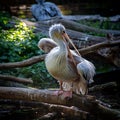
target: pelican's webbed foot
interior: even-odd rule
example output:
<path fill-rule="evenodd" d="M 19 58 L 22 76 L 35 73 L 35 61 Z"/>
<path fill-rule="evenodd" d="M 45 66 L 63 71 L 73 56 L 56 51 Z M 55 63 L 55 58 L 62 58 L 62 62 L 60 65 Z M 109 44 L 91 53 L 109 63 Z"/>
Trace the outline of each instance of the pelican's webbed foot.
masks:
<path fill-rule="evenodd" d="M 61 95 L 61 97 L 62 95 L 64 99 L 68 99 L 72 98 L 72 92 L 73 94 L 72 90 L 73 91 L 72 87 L 69 91 L 64 91 L 62 86 L 63 82 L 61 81 L 59 81 L 60 89 L 61 90 L 54 91 L 54 93 L 53 94 L 57 96 Z"/>
<path fill-rule="evenodd" d="M 53 94 L 57 96 L 61 95 L 61 97 L 62 95 L 64 99 L 68 99 L 72 98 L 72 91 L 71 90 L 69 91 L 57 90 L 56 92 L 55 90 Z"/>

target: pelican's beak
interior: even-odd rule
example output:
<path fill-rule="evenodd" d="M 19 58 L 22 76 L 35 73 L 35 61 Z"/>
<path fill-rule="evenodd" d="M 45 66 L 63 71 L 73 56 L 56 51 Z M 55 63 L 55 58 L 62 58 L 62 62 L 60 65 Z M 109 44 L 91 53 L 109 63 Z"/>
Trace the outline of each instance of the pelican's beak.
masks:
<path fill-rule="evenodd" d="M 81 54 L 79 52 L 72 41 L 69 37 L 67 33 L 63 33 L 63 38 L 66 42 L 66 40 L 71 43 L 71 44 L 74 48 L 78 54 L 79 55 Z"/>

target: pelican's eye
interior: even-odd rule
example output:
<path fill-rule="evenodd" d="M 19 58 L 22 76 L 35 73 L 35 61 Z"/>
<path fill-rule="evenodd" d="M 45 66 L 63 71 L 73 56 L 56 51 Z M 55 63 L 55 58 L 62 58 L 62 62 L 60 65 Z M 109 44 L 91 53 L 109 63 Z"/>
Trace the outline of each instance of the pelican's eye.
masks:
<path fill-rule="evenodd" d="M 65 31 L 65 30 L 63 30 L 62 32 L 64 35 Z"/>

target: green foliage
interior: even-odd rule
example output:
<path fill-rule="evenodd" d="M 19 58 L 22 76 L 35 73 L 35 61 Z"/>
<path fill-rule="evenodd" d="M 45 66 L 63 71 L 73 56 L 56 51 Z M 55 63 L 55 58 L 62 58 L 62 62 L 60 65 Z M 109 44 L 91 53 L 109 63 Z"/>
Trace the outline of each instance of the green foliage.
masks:
<path fill-rule="evenodd" d="M 20 22 L 18 22 L 18 23 L 15 27 L 8 30 L 1 30 L 0 35 L 0 62 L 10 62 L 21 61 L 21 60 L 29 58 L 35 55 L 36 55 L 40 54 L 40 50 L 39 52 L 37 45 L 38 40 L 37 36 L 34 35 L 31 29 L 28 28 L 24 23 Z"/>
<path fill-rule="evenodd" d="M 93 27 L 103 29 L 111 29 L 120 30 L 120 23 L 118 22 L 119 23 L 109 21 L 109 17 L 108 19 L 103 21 L 96 20 L 92 21 L 94 20 L 82 20 L 78 21 L 79 23 L 87 25 Z"/>
<path fill-rule="evenodd" d="M 15 62 L 24 60 L 28 58 L 30 58 L 37 55 L 43 54 L 43 52 L 39 50 L 39 49 L 37 46 L 39 39 L 46 36 L 44 36 L 38 33 L 37 35 L 33 33 L 33 29 L 31 29 L 24 24 L 23 22 L 17 21 L 10 17 L 8 19 L 8 15 L 6 15 L 2 14 L 0 21 L 0 42 L 0 63 Z M 28 78 L 33 78 L 31 79 L 35 82 L 31 85 L 35 87 L 45 88 L 52 87 L 56 86 L 55 81 L 48 73 L 44 64 L 44 62 L 40 62 L 40 63 L 27 67 L 18 69 L 4 70 L 0 71 L 0 74 L 4 74 L 3 73 L 8 75 L 9 74 L 16 76 Z M 14 25 L 13 23 L 10 27 L 10 21 L 13 21 Z"/>
<path fill-rule="evenodd" d="M 115 30 L 113 29 L 118 30 L 120 30 L 120 22 L 113 22 L 109 21 L 109 17 L 108 19 L 103 21 L 96 20 L 92 21 L 94 20 L 83 20 L 77 21 L 80 23 L 85 25 L 90 26 L 94 28 L 103 29 L 108 29 Z M 89 34 L 99 36 L 106 36 L 106 34 L 98 34 L 91 32 L 87 33 Z"/>
<path fill-rule="evenodd" d="M 0 30 L 5 29 L 11 27 L 11 24 L 10 26 L 9 21 L 11 18 L 9 14 L 5 12 L 4 14 L 4 12 L 0 12 Z"/>
<path fill-rule="evenodd" d="M 19 77 L 30 78 L 34 80 L 34 83 L 32 85 L 33 87 L 44 88 L 52 88 L 56 87 L 57 83 L 56 84 L 56 80 L 53 79 L 50 74 L 48 74 L 47 70 L 44 68 L 46 68 L 44 62 L 39 62 L 41 63 L 35 64 L 33 65 L 25 68 L 19 69 L 19 73 L 17 73 Z"/>

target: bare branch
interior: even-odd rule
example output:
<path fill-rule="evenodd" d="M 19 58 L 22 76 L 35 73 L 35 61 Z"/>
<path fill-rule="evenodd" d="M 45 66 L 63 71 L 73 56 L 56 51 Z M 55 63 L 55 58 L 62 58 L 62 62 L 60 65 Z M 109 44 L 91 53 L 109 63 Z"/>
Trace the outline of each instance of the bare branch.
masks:
<path fill-rule="evenodd" d="M 53 105 L 53 104 L 49 106 L 49 108 L 51 111 L 62 112 L 66 115 L 71 117 L 76 116 L 81 117 L 83 120 L 83 118 L 86 119 L 88 114 L 89 113 L 84 111 L 77 109 L 79 108 L 72 106 L 73 107 L 69 107 L 61 105 Z"/>
<path fill-rule="evenodd" d="M 96 92 L 107 89 L 110 89 L 114 87 L 117 87 L 117 83 L 115 82 L 110 82 L 103 84 L 99 85 L 95 85 L 95 86 L 89 88 L 89 92 Z"/>
<path fill-rule="evenodd" d="M 55 112 L 51 113 L 49 113 L 45 115 L 41 116 L 43 117 L 38 118 L 38 120 L 51 120 L 56 118 L 57 116 L 58 118 L 58 114 Z"/>
<path fill-rule="evenodd" d="M 0 73 L 0 80 L 11 81 L 21 83 L 33 83 L 33 81 L 31 79 L 21 78 L 8 75 L 1 75 Z"/>
<path fill-rule="evenodd" d="M 80 49 L 79 51 L 81 54 L 82 55 L 86 54 L 97 51 L 97 50 L 109 47 L 119 46 L 120 44 L 120 40 L 115 40 L 117 41 L 112 41 L 108 42 L 108 41 L 100 43 L 93 45 L 90 46 L 85 48 Z"/>
<path fill-rule="evenodd" d="M 26 60 L 20 62 L 8 63 L 1 63 L 0 65 L 0 69 L 14 68 L 20 67 L 24 67 L 32 65 L 39 62 L 43 61 L 46 55 L 45 54 L 43 55 L 35 56 Z"/>

